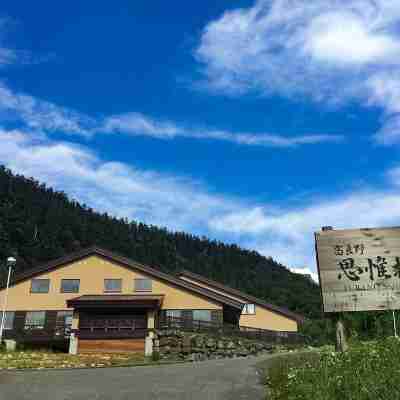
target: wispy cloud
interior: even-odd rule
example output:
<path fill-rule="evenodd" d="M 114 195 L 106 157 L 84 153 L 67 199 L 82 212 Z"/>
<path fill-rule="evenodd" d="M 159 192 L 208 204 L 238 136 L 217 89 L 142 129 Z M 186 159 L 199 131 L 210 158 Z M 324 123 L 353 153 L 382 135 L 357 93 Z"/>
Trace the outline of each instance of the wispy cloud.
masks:
<path fill-rule="evenodd" d="M 382 144 L 400 143 L 400 135 L 397 130 L 400 107 L 399 87 L 400 83 L 400 3 L 395 0 L 346 0 L 330 1 L 318 0 L 307 2 L 300 0 L 257 0 L 252 7 L 228 11 L 205 27 L 194 56 L 204 65 L 208 88 L 233 94 L 256 90 L 265 94 L 278 93 L 285 96 L 307 95 L 312 101 L 338 104 L 355 99 L 365 106 L 378 106 L 383 110 L 386 123 L 375 139 Z"/>
<path fill-rule="evenodd" d="M 298 272 L 315 271 L 313 232 L 326 225 L 342 228 L 366 226 L 370 227 L 400 224 L 400 166 L 387 172 L 387 190 L 371 187 L 327 199 L 306 199 L 296 207 L 278 208 L 270 204 L 257 204 L 246 198 L 236 198 L 224 193 L 219 193 L 203 184 L 188 178 L 141 169 L 119 162 L 104 162 L 98 154 L 83 146 L 53 140 L 24 131 L 0 129 L 0 161 L 19 173 L 37 178 L 98 210 L 114 215 L 135 219 L 176 230 L 183 230 L 238 244 L 273 257 Z"/>
<path fill-rule="evenodd" d="M 214 194 L 203 185 L 189 178 L 163 174 L 149 170 L 141 170 L 120 162 L 104 162 L 97 154 L 86 147 L 66 142 L 50 140 L 44 136 L 40 136 L 19 130 L 8 130 L 0 129 L 0 161 L 16 172 L 39 179 L 60 190 L 101 211 L 106 211 L 113 215 L 132 218 L 178 230 L 186 229 L 201 232 L 205 226 L 204 222 L 218 214 L 233 210 L 238 206 L 238 202 L 225 196 Z"/>
<path fill-rule="evenodd" d="M 7 45 L 6 38 L 13 27 L 16 23 L 14 20 L 8 17 L 0 17 L 0 68 L 14 64 L 28 64 L 40 62 L 47 58 L 33 57 L 30 51 L 12 48 L 12 47 Z"/>
<path fill-rule="evenodd" d="M 23 123 L 26 127 L 50 133 L 62 132 L 68 134 L 80 135 L 88 138 L 96 134 L 124 134 L 134 136 L 146 136 L 159 139 L 170 140 L 178 137 L 201 140 L 214 140 L 235 143 L 240 145 L 274 147 L 295 147 L 299 146 L 326 143 L 338 143 L 344 139 L 342 135 L 316 134 L 283 136 L 271 133 L 254 133 L 232 132 L 180 124 L 172 121 L 156 119 L 140 113 L 134 112 L 97 118 L 92 117 L 71 109 L 53 104 L 22 93 L 16 93 L 4 84 L 0 83 L 0 111 L 7 114 L 8 118 L 13 118 Z"/>
<path fill-rule="evenodd" d="M 257 249 L 265 254 L 272 254 L 284 263 L 294 268 L 315 265 L 313 246 L 313 232 L 318 231 L 323 226 L 331 226 L 339 228 L 390 226 L 400 224 L 400 190 L 396 184 L 400 182 L 398 169 L 388 173 L 392 180 L 388 182 L 388 190 L 382 190 L 374 188 L 367 188 L 362 191 L 356 191 L 340 196 L 316 200 L 308 199 L 308 204 L 297 208 L 283 209 L 278 209 L 268 206 L 260 206 L 237 210 L 233 213 L 219 216 L 209 222 L 210 230 L 228 233 L 248 246 Z"/>
<path fill-rule="evenodd" d="M 342 141 L 344 138 L 340 135 L 315 135 L 284 136 L 268 133 L 248 133 L 232 132 L 221 130 L 214 130 L 207 128 L 180 125 L 170 121 L 160 121 L 139 113 L 129 113 L 107 118 L 104 123 L 103 127 L 98 130 L 108 132 L 116 132 L 134 135 L 144 135 L 164 139 L 171 139 L 177 137 L 196 139 L 204 139 L 224 141 L 243 145 L 256 146 L 281 147 L 293 147 L 301 145 L 329 142 L 333 143 Z"/>
<path fill-rule="evenodd" d="M 96 124 L 95 120 L 81 113 L 36 98 L 22 93 L 16 93 L 3 83 L 0 82 L 0 110 L 9 118 L 17 120 L 21 122 L 26 127 L 43 131 L 54 132 L 64 132 L 70 134 L 77 134 L 89 137 L 92 133 L 92 129 Z"/>

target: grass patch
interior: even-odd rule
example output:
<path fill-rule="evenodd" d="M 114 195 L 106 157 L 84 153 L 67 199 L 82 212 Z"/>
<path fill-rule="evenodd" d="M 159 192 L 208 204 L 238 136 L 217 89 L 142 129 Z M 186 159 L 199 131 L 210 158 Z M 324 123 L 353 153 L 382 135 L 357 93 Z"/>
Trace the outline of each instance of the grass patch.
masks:
<path fill-rule="evenodd" d="M 95 368 L 117 366 L 123 366 L 150 363 L 142 354 L 129 353 L 123 354 L 116 354 L 93 353 L 73 355 L 62 353 L 56 353 L 45 351 L 18 351 L 14 352 L 0 352 L 0 369 L 25 369 L 34 368 L 38 369 L 71 368 Z"/>
<path fill-rule="evenodd" d="M 275 358 L 266 366 L 267 370 L 265 380 L 268 390 L 268 400 L 385 400 L 400 399 L 399 383 L 400 379 L 400 340 L 393 338 L 389 338 L 372 342 L 355 344 L 347 353 L 341 354 L 326 349 L 318 353 L 314 352 L 304 353 Z"/>

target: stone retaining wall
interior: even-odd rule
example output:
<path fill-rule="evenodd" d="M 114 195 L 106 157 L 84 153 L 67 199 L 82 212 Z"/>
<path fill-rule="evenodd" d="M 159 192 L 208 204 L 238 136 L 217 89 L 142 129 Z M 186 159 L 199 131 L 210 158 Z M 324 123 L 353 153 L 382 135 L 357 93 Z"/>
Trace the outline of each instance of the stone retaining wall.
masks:
<path fill-rule="evenodd" d="M 209 359 L 240 357 L 245 357 L 249 355 L 255 355 L 263 353 L 272 352 L 273 345 L 258 341 L 240 338 L 229 337 L 221 335 L 199 332 L 186 332 L 179 330 L 159 330 L 154 332 L 153 343 L 153 353 L 159 354 L 161 359 L 178 359 L 195 361 L 199 361 Z"/>

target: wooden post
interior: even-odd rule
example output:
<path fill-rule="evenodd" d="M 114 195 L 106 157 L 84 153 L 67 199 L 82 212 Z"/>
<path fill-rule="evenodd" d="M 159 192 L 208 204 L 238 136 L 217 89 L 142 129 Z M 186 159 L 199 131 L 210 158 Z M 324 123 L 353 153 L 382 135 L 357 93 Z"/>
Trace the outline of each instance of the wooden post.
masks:
<path fill-rule="evenodd" d="M 347 341 L 345 325 L 342 317 L 342 313 L 335 313 L 334 316 L 336 336 L 336 351 L 339 352 L 344 352 L 348 350 L 348 343 Z M 321 231 L 329 231 L 333 230 L 333 226 L 325 226 L 321 228 Z M 317 265 L 319 262 L 317 248 L 316 250 L 317 260 Z M 321 297 L 322 295 L 322 287 L 321 289 Z M 321 287 L 321 281 L 319 278 L 320 284 Z M 319 270 L 319 264 L 318 266 L 318 272 Z"/>
<path fill-rule="evenodd" d="M 343 321 L 342 315 L 339 312 L 336 317 L 336 351 L 339 352 L 346 352 L 348 349 L 348 345 L 347 341 L 345 325 Z"/>

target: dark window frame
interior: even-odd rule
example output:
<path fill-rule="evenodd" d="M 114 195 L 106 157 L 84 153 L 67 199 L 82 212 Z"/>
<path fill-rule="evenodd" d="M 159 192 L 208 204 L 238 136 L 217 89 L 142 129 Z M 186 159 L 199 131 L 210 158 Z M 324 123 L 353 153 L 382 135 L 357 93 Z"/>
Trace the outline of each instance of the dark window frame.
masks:
<path fill-rule="evenodd" d="M 107 293 L 121 293 L 122 291 L 122 278 L 105 278 L 104 281 L 104 292 Z M 106 286 L 106 281 L 118 281 L 120 282 L 119 289 L 107 289 Z"/>
<path fill-rule="evenodd" d="M 64 279 L 61 279 L 60 289 L 60 293 L 79 293 L 80 289 L 80 279 L 73 279 L 68 278 Z M 76 291 L 74 290 L 65 290 L 63 287 L 63 283 L 67 281 L 77 281 L 78 283 L 78 287 Z"/>
<path fill-rule="evenodd" d="M 181 309 L 168 309 L 164 311 L 166 312 L 165 313 L 166 317 L 173 318 L 181 319 L 183 318 L 182 315 L 183 314 Z"/>
<path fill-rule="evenodd" d="M 246 303 L 243 308 L 242 311 L 241 315 L 256 315 L 256 304 L 254 303 Z M 249 312 L 248 310 L 248 305 L 253 306 L 253 312 Z"/>
<path fill-rule="evenodd" d="M 134 281 L 134 292 L 152 292 L 153 288 L 152 282 L 153 283 L 152 279 L 148 278 L 135 278 Z M 146 281 L 150 282 L 150 288 L 148 289 L 138 289 L 136 286 L 136 282 L 138 282 L 139 281 Z"/>
<path fill-rule="evenodd" d="M 44 329 L 46 325 L 46 322 L 47 314 L 46 310 L 30 310 L 32 311 L 27 311 L 25 315 L 24 328 L 25 330 L 40 329 Z M 43 324 L 38 325 L 40 324 L 35 325 L 31 324 L 27 325 L 28 315 L 31 313 L 43 313 L 44 317 L 43 318 Z"/>
<path fill-rule="evenodd" d="M 48 278 L 34 278 L 30 280 L 32 281 L 31 282 L 30 293 L 37 294 L 48 294 L 50 291 L 50 279 Z M 41 282 L 47 281 L 47 291 L 41 291 L 33 290 L 33 283 L 38 281 L 43 281 Z"/>
<path fill-rule="evenodd" d="M 2 329 L 7 330 L 13 330 L 14 328 L 15 315 L 15 311 L 10 311 L 6 310 L 5 313 L 4 328 Z M 9 315 L 12 314 L 11 325 L 11 327 L 8 327 L 7 322 L 8 320 L 7 315 Z M 2 311 L 0 314 L 0 320 L 2 317 Z"/>

